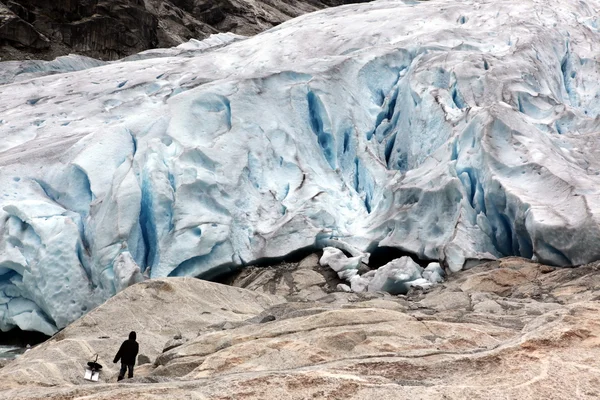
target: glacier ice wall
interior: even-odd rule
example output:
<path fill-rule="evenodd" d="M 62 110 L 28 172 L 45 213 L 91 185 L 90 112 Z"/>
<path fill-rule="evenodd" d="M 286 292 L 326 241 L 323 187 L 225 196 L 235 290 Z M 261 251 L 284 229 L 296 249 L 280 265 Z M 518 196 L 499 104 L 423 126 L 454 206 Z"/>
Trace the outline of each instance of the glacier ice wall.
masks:
<path fill-rule="evenodd" d="M 379 246 L 394 247 L 424 260 L 439 261 L 453 270 L 505 255 L 517 255 L 564 267 L 599 259 L 600 119 L 598 0 L 564 2 L 557 0 L 469 1 L 437 0 L 419 2 L 406 0 L 350 5 L 303 16 L 250 39 L 226 38 L 193 54 L 186 50 L 163 51 L 98 67 L 72 58 L 63 72 L 54 70 L 60 63 L 37 65 L 53 74 L 0 85 L 0 282 L 0 330 L 16 327 L 53 333 L 141 276 L 212 276 L 249 263 L 281 257 L 294 251 L 338 245 L 367 252 Z M 13 80 L 15 66 L 3 75 Z"/>

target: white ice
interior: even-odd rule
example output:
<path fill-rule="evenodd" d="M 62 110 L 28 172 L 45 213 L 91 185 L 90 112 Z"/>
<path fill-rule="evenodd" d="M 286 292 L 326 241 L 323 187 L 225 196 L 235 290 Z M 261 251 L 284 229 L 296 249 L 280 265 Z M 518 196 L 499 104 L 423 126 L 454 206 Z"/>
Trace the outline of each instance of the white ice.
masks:
<path fill-rule="evenodd" d="M 76 58 L 51 64 L 39 63 L 25 74 L 14 64 L 0 64 L 3 84 L 0 91 L 0 329 L 23 328 L 51 332 L 61 328 L 139 277 L 138 273 L 149 277 L 190 275 L 208 278 L 247 264 L 281 258 L 297 250 L 324 248 L 336 242 L 365 254 L 380 246 L 394 247 L 421 260 L 436 261 L 454 271 L 488 259 L 513 254 L 556 265 L 576 265 L 600 259 L 600 166 L 599 35 L 597 15 L 600 0 L 412 1 L 406 0 L 350 5 L 303 16 L 250 39 L 225 38 L 215 47 L 153 51 L 124 61 L 95 66 Z M 355 274 L 352 289 L 368 288 L 369 279 Z"/>
<path fill-rule="evenodd" d="M 327 247 L 323 250 L 323 254 L 319 262 L 323 266 L 328 266 L 336 272 L 338 273 L 339 278 L 350 281 L 353 276 L 357 275 L 363 259 L 362 254 L 354 257 L 348 257 L 339 249 L 331 247 Z"/>
<path fill-rule="evenodd" d="M 409 289 L 410 283 L 422 278 L 423 269 L 408 256 L 394 260 L 376 270 L 374 275 L 368 285 L 368 291 L 384 291 L 393 294 L 406 294 Z"/>
<path fill-rule="evenodd" d="M 440 264 L 436 262 L 437 263 L 431 263 L 423 270 L 422 277 L 428 281 L 433 284 L 440 283 L 444 281 L 445 273 L 443 269 Z"/>
<path fill-rule="evenodd" d="M 433 263 L 428 266 L 428 273 L 410 257 L 406 256 L 393 260 L 378 268 L 360 275 L 359 270 L 362 257 L 348 257 L 341 251 L 335 248 L 328 247 L 324 249 L 324 253 L 320 260 L 321 266 L 328 266 L 338 273 L 340 278 L 349 282 L 350 286 L 341 283 L 337 289 L 344 291 L 363 292 L 387 292 L 391 294 L 406 294 L 412 286 L 419 286 L 423 288 L 427 288 L 444 280 L 438 275 L 444 273 L 438 263 Z M 433 281 L 425 277 L 431 277 L 433 271 L 437 274 L 434 279 L 439 277 L 441 279 Z"/>

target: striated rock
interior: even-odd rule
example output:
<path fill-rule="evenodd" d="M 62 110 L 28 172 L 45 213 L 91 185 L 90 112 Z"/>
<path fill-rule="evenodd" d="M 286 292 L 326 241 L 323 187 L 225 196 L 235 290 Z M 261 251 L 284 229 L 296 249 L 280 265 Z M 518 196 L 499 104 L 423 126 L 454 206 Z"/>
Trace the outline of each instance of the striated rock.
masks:
<path fill-rule="evenodd" d="M 462 292 L 456 292 L 444 291 L 439 293 L 435 293 L 425 297 L 423 300 L 419 301 L 419 305 L 429 308 L 435 309 L 439 311 L 443 311 L 457 309 L 465 310 L 469 308 L 471 304 L 469 294 Z"/>
<path fill-rule="evenodd" d="M 254 399 L 308 398 L 331 399 L 413 398 L 426 399 L 537 399 L 560 398 L 595 399 L 600 393 L 596 364 L 600 354 L 600 306 L 596 300 L 600 294 L 600 283 L 596 265 L 550 271 L 545 266 L 517 258 L 508 258 L 450 275 L 445 282 L 425 293 L 410 292 L 404 296 L 375 297 L 374 293 L 331 293 L 318 301 L 297 301 L 291 295 L 286 303 L 279 297 L 187 279 L 167 279 L 145 282 L 131 287 L 61 332 L 64 338 L 55 337 L 0 370 L 0 397 L 14 399 L 46 399 L 85 398 L 90 400 L 175 398 Z M 122 332 L 111 320 L 117 315 L 113 301 L 122 306 L 121 314 L 136 316 L 156 336 L 168 318 L 169 339 L 180 340 L 185 336 L 190 340 L 161 354 L 152 365 L 140 362 L 135 378 L 126 384 L 106 383 L 106 377 L 114 377 L 115 367 L 108 365 L 102 383 L 88 384 L 70 377 L 64 366 L 60 358 L 79 348 L 78 356 L 105 347 L 115 347 Z M 102 345 L 91 338 L 91 326 L 103 328 L 104 334 L 116 339 L 111 346 Z M 168 302 L 178 300 L 179 306 L 160 307 L 156 294 Z M 148 348 L 151 335 L 140 337 L 141 345 Z M 148 304 L 146 315 L 140 313 L 136 303 Z M 191 333 L 194 322 L 202 328 L 196 337 Z M 202 306 L 194 307 L 192 301 L 199 301 Z M 208 318 L 202 309 L 214 313 Z M 246 276 L 245 285 L 254 283 Z M 478 288 L 473 282 L 485 283 Z M 206 325 L 211 318 L 216 324 Z"/>
<path fill-rule="evenodd" d="M 78 385 L 84 383 L 82 368 L 95 354 L 99 354 L 98 362 L 103 365 L 102 382 L 115 381 L 119 366 L 112 363 L 114 355 L 131 330 L 136 331 L 141 353 L 152 360 L 162 353 L 165 343 L 176 335 L 195 336 L 198 331 L 212 324 L 230 321 L 242 321 L 260 314 L 264 310 L 284 300 L 279 298 L 203 281 L 192 278 L 171 278 L 143 282 L 130 287 L 58 333 L 46 342 L 32 349 L 2 369 L 8 378 L 1 378 L 0 388 L 6 388 L 15 385 Z"/>
<path fill-rule="evenodd" d="M 283 263 L 272 266 L 258 267 L 247 267 L 238 272 L 236 276 L 232 278 L 230 285 L 269 294 L 282 295 L 294 300 L 307 300 L 314 301 L 324 297 L 329 293 L 337 290 L 337 286 L 341 281 L 332 269 L 319 265 L 319 257 L 314 253 L 295 263 Z"/>

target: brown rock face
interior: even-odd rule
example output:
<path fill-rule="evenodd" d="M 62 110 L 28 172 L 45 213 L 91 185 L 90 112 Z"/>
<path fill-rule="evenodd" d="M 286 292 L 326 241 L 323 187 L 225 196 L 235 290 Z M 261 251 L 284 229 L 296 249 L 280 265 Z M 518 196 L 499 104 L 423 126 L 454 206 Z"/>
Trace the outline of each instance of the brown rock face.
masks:
<path fill-rule="evenodd" d="M 251 1 L 247 0 L 174 0 L 168 1 L 146 0 L 10 0 L 0 3 L 0 57 L 2 61 L 32 58 L 51 59 L 61 55 L 75 53 L 107 60 L 113 60 L 151 48 L 175 46 L 192 38 L 203 39 L 213 33 L 229 31 L 244 35 L 252 35 L 281 23 L 293 17 L 327 7 L 350 3 L 365 2 L 360 0 L 304 0 L 300 1 L 282 0 Z"/>

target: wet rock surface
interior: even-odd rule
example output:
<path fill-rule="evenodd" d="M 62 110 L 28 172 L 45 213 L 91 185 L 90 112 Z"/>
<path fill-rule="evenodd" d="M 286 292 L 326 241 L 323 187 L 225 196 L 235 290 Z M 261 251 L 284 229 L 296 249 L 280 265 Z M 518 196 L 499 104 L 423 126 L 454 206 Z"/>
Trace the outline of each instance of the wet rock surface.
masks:
<path fill-rule="evenodd" d="M 407 295 L 393 296 L 383 293 L 342 293 L 320 272 L 314 255 L 299 263 L 289 263 L 279 272 L 276 267 L 245 271 L 232 281 L 252 290 L 190 280 L 169 279 L 145 282 L 129 288 L 49 340 L 0 370 L 0 397 L 15 399 L 112 399 L 123 398 L 152 399 L 160 397 L 228 399 L 333 398 L 512 399 L 596 398 L 600 393 L 600 293 L 599 263 L 571 269 L 552 268 L 517 258 L 502 259 L 450 275 L 447 281 L 428 290 L 412 289 Z M 78 358 L 98 351 L 105 362 L 131 324 L 143 324 L 145 329 L 137 328 L 141 347 L 153 362 L 137 367 L 135 379 L 115 384 L 115 367 L 109 365 L 99 384 L 85 384 L 74 367 L 66 370 L 58 355 L 71 354 L 73 366 Z M 169 287 L 171 308 L 155 306 L 154 287 Z M 112 340 L 96 340 L 100 330 Z"/>
<path fill-rule="evenodd" d="M 260 266 L 243 268 L 236 276 L 231 277 L 228 283 L 232 286 L 274 295 L 282 295 L 292 301 L 302 300 L 302 301 L 319 299 L 330 293 L 337 291 L 337 285 L 342 282 L 331 268 L 320 266 L 319 261 L 319 255 L 313 254 L 298 262 L 288 262 L 266 267 Z"/>
<path fill-rule="evenodd" d="M 2 61 L 25 59 L 52 59 L 58 56 L 74 53 L 107 60 L 113 60 L 151 48 L 175 46 L 192 38 L 203 39 L 214 33 L 229 31 L 244 35 L 252 35 L 279 24 L 291 18 L 326 7 L 361 2 L 356 0 L 291 1 L 287 0 L 273 1 L 226 0 L 214 1 L 194 0 L 148 1 L 134 0 L 63 0 L 53 1 L 10 0 L 0 2 L 0 56 Z"/>

